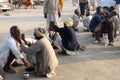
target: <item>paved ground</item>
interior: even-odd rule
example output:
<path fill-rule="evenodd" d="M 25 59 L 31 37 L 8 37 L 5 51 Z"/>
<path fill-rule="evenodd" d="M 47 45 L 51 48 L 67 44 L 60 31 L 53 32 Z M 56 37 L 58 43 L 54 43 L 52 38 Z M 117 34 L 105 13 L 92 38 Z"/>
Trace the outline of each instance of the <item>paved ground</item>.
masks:
<path fill-rule="evenodd" d="M 60 64 L 56 71 L 57 75 L 56 77 L 52 78 L 37 78 L 32 75 L 32 72 L 30 75 L 30 80 L 120 80 L 120 41 L 120 37 L 118 36 L 115 41 L 116 46 L 112 47 L 113 46 L 108 46 L 106 47 L 102 44 L 93 44 L 93 40 L 95 40 L 91 37 L 91 33 L 89 32 L 82 32 L 80 33 L 76 33 L 77 35 L 77 37 L 81 44 L 83 44 L 88 48 L 83 52 L 79 52 L 79 54 L 71 56 L 65 56 L 59 55 L 57 54 Z M 27 36 L 32 37 L 34 27 L 45 27 L 45 19 L 43 18 L 42 7 L 43 6 L 37 6 L 37 9 L 16 9 L 13 11 L 6 12 L 10 14 L 10 16 L 4 16 L 5 13 L 0 14 L 0 36 L 0 43 L 2 43 L 5 38 L 9 35 L 9 28 L 13 25 L 18 25 L 21 29 L 21 31 L 25 33 Z M 65 0 L 65 4 L 62 15 L 61 20 L 62 21 L 73 14 L 74 9 L 78 8 L 77 7 L 73 7 L 71 3 L 71 0 Z M 23 74 L 25 66 L 21 67 L 17 67 L 15 68 L 17 72 L 16 74 L 7 74 L 6 72 L 6 80 L 23 80 Z M 83 29 L 82 24 L 80 24 L 81 28 L 81 30 Z M 61 22 L 60 25 L 62 25 Z"/>

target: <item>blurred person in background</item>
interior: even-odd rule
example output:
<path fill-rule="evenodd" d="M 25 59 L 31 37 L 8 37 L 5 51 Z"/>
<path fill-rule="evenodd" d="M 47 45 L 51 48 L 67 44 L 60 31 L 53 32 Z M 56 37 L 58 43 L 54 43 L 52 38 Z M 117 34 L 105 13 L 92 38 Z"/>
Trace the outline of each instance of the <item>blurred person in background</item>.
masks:
<path fill-rule="evenodd" d="M 112 11 L 111 16 L 111 20 L 114 24 L 115 28 L 114 35 L 115 39 L 117 35 L 118 37 L 120 30 L 119 32 L 120 26 L 120 21 L 118 17 L 118 15 L 116 11 Z"/>
<path fill-rule="evenodd" d="M 112 46 L 114 46 L 114 33 L 115 29 L 114 31 L 115 27 L 114 24 L 110 19 L 110 17 L 106 15 L 105 17 L 105 21 L 103 23 L 102 21 L 101 28 L 101 34 L 106 33 L 108 34 L 109 45 Z M 102 37 L 103 37 L 103 36 L 102 35 Z"/>
<path fill-rule="evenodd" d="M 85 17 L 83 19 L 83 25 L 87 28 L 83 31 L 87 32 L 86 31 L 88 32 L 89 30 L 89 25 L 92 18 L 92 17 L 89 12 L 87 12 Z"/>
<path fill-rule="evenodd" d="M 59 0 L 45 0 L 44 3 L 43 9 L 44 17 L 45 18 L 46 18 L 47 25 L 46 26 L 46 30 L 48 34 L 49 28 L 50 21 L 56 22 L 55 23 L 57 26 L 58 24 L 58 20 L 61 15 L 61 12 L 59 4 Z"/>
<path fill-rule="evenodd" d="M 72 2 L 73 6 L 77 6 L 78 2 L 78 0 L 72 0 Z"/>
<path fill-rule="evenodd" d="M 95 11 L 97 7 L 97 0 L 90 0 L 90 3 L 92 7 L 92 11 Z"/>
<path fill-rule="evenodd" d="M 120 18 L 120 0 L 113 0 L 116 1 L 116 10 L 119 16 L 119 20 Z"/>
<path fill-rule="evenodd" d="M 75 31 L 79 31 L 79 22 L 83 20 L 83 18 L 79 9 L 75 9 L 74 12 L 73 16 L 71 17 L 73 20 L 73 26 L 72 26 L 74 30 Z"/>
<path fill-rule="evenodd" d="M 90 22 L 89 29 L 94 35 L 95 33 L 95 41 L 94 42 L 95 44 L 100 42 L 101 34 L 101 24 L 104 20 L 104 18 L 106 15 L 103 8 L 102 7 L 98 7 L 96 12 L 93 16 Z"/>
<path fill-rule="evenodd" d="M 59 0 L 59 5 L 61 12 L 63 10 L 64 2 L 64 0 Z"/>
<path fill-rule="evenodd" d="M 30 2 L 31 8 L 36 9 L 35 7 L 35 3 L 34 0 L 30 0 Z"/>
<path fill-rule="evenodd" d="M 79 4 L 81 15 L 84 15 L 85 13 L 86 7 L 88 4 L 88 0 L 79 0 Z"/>

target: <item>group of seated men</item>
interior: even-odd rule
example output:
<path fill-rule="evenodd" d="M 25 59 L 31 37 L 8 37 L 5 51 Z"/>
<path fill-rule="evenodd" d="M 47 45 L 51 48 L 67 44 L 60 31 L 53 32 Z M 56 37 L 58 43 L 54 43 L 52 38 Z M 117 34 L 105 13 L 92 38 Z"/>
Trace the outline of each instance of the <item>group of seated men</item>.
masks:
<path fill-rule="evenodd" d="M 102 8 L 103 7 L 99 7 L 96 9 L 96 13 L 91 17 L 89 12 L 86 13 L 86 17 L 84 19 L 81 15 L 80 11 L 77 9 L 75 10 L 75 14 L 70 18 L 69 18 L 64 22 L 64 26 L 61 28 L 58 26 L 52 21 L 50 22 L 49 31 L 49 36 L 52 40 L 52 42 L 50 42 L 48 38 L 46 36 L 46 31 L 42 28 L 35 28 L 34 33 L 35 40 L 30 41 L 26 39 L 24 34 L 21 34 L 20 30 L 18 26 L 12 26 L 10 29 L 10 34 L 11 34 L 3 43 L 0 48 L 0 71 L 1 78 L 4 78 L 4 73 L 3 71 L 11 73 L 15 73 L 16 72 L 11 66 L 13 62 L 14 59 L 20 59 L 24 64 L 27 68 L 25 69 L 28 70 L 33 67 L 35 74 L 33 75 L 37 76 L 52 77 L 56 75 L 55 73 L 55 69 L 58 65 L 59 63 L 56 56 L 54 49 L 55 47 L 55 43 L 54 43 L 56 35 L 61 37 L 61 42 L 59 45 L 62 50 L 61 53 L 64 54 L 68 54 L 69 51 L 74 52 L 80 50 L 84 51 L 85 47 L 86 46 L 82 46 L 77 39 L 75 32 L 75 31 L 79 31 L 78 27 L 79 25 L 79 21 L 83 21 L 84 26 L 88 29 L 87 30 L 95 34 L 95 42 L 93 43 L 98 43 L 101 41 L 102 33 L 108 33 L 109 44 L 114 46 L 114 39 L 117 35 L 119 30 L 119 19 L 116 12 L 115 12 L 113 7 L 110 8 L 110 9 L 106 7 Z M 24 57 L 22 53 L 22 52 L 26 53 L 27 61 Z M 51 33 L 55 33 L 53 34 L 51 36 Z M 19 46 L 20 48 L 17 47 Z"/>
<path fill-rule="evenodd" d="M 105 6 L 106 7 L 98 7 L 96 10 L 95 14 L 91 15 L 90 16 L 90 12 L 87 12 L 85 16 L 83 15 L 81 15 L 81 13 L 79 9 L 75 9 L 74 14 L 71 18 L 73 19 L 73 26 L 72 26 L 75 31 L 79 31 L 79 23 L 82 22 L 83 22 L 83 24 L 86 28 L 85 32 L 86 31 L 89 31 L 93 33 L 95 35 L 95 39 L 94 43 L 98 43 L 101 42 L 102 37 L 102 33 L 107 33 L 108 35 L 109 45 L 115 46 L 114 45 L 114 39 L 115 39 L 118 34 L 119 36 L 119 29 L 120 25 L 119 27 L 120 21 L 118 15 L 116 12 L 114 7 L 112 5 L 110 8 Z"/>

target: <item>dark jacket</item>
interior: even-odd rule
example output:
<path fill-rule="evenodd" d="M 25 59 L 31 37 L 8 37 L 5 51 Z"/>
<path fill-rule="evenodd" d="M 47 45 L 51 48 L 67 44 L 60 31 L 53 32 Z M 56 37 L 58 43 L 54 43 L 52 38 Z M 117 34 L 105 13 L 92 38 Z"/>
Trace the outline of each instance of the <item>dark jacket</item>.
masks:
<path fill-rule="evenodd" d="M 120 0 L 113 0 L 116 1 L 116 4 L 120 4 Z"/>
<path fill-rule="evenodd" d="M 96 13 L 93 17 L 90 22 L 89 28 L 91 32 L 95 32 L 94 31 L 99 24 L 103 22 L 103 21 L 100 15 Z"/>
<path fill-rule="evenodd" d="M 54 27 L 53 25 L 53 29 L 60 34 L 60 35 L 62 39 L 62 43 L 63 47 L 71 51 L 74 51 L 79 49 L 79 45 L 77 41 L 76 35 L 72 27 L 69 27 L 65 26 L 62 28 L 57 28 L 59 27 L 55 25 Z"/>

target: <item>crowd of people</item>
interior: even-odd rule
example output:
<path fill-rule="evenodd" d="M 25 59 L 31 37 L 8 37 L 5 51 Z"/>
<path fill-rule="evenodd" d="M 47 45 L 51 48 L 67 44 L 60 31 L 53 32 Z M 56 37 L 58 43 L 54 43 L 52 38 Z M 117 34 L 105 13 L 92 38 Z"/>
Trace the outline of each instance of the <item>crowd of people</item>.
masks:
<path fill-rule="evenodd" d="M 102 33 L 108 33 L 109 45 L 115 46 L 114 45 L 114 39 L 115 39 L 118 34 L 119 36 L 119 24 L 120 24 L 118 16 L 115 10 L 114 9 L 116 8 L 112 7 L 109 8 L 107 7 L 101 8 L 103 7 L 98 7 L 96 11 L 96 12 L 91 20 L 89 27 L 90 31 L 94 33 L 92 34 L 95 34 L 95 39 L 94 43 L 99 43 L 101 41 Z"/>
<path fill-rule="evenodd" d="M 119 1 L 115 0 L 116 1 L 116 5 L 118 6 L 113 6 L 107 7 L 109 6 L 100 7 L 99 5 L 97 8 L 97 3 L 96 1 L 98 0 L 80 0 L 78 1 L 77 1 L 79 5 L 80 9 L 79 8 L 74 11 L 74 15 L 71 17 L 73 20 L 73 26 L 72 26 L 75 31 L 79 31 L 79 27 L 78 27 L 80 22 L 83 22 L 83 24 L 86 28 L 85 32 L 86 31 L 88 31 L 92 32 L 95 38 L 94 44 L 95 42 L 95 44 L 101 42 L 103 35 L 102 37 L 102 33 L 107 33 L 108 35 L 109 45 L 114 45 L 114 40 L 119 33 L 119 26 L 120 28 L 119 23 L 120 25 L 119 9 L 120 7 L 117 7 L 120 5 Z M 92 11 L 96 11 L 95 14 L 91 14 L 90 12 Z M 89 5 L 90 3 L 92 7 L 93 6 L 92 10 L 91 8 L 90 10 L 90 5 Z"/>
<path fill-rule="evenodd" d="M 25 34 L 21 32 L 19 27 L 15 25 L 16 26 L 11 26 L 10 31 L 10 36 L 4 41 L 0 47 L 0 79 L 3 80 L 5 76 L 4 72 L 12 73 L 16 73 L 16 72 L 12 67 L 13 64 L 18 64 L 17 59 L 21 61 L 26 67 L 25 71 L 34 71 L 34 76 L 44 77 L 48 77 L 48 78 L 52 77 L 56 75 L 55 71 L 59 64 L 59 62 L 56 56 L 56 54 L 55 50 L 58 49 L 61 51 L 58 53 L 68 55 L 74 54 L 78 51 L 83 51 L 87 48 L 77 40 L 76 33 L 74 32 L 79 32 L 79 23 L 83 23 L 83 24 L 86 29 L 85 31 L 89 31 L 90 32 L 94 35 L 95 39 L 94 43 L 100 43 L 103 36 L 102 34 L 104 33 L 108 34 L 109 45 L 111 46 L 115 46 L 114 44 L 115 38 L 119 35 L 120 19 L 117 12 L 115 11 L 115 7 L 111 6 L 111 7 L 104 6 L 106 7 L 98 7 L 94 9 L 93 7 L 93 10 L 97 9 L 95 10 L 97 11 L 93 14 L 90 13 L 90 10 L 87 4 L 89 4 L 87 0 L 79 0 L 79 6 L 80 8 L 75 9 L 73 15 L 65 20 L 62 27 L 58 25 L 59 21 L 57 19 L 61 17 L 61 13 L 63 8 L 64 1 L 62 0 L 45 0 L 44 2 L 43 9 L 44 17 L 46 20 L 46 28 L 44 29 L 39 27 L 34 29 L 34 37 L 35 39 L 30 38 L 26 38 Z M 23 51 L 26 55 L 27 56 L 23 56 Z M 58 41 L 58 38 L 60 42 L 56 42 Z"/>

